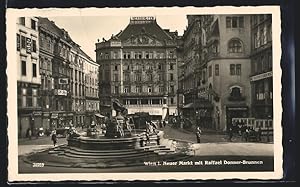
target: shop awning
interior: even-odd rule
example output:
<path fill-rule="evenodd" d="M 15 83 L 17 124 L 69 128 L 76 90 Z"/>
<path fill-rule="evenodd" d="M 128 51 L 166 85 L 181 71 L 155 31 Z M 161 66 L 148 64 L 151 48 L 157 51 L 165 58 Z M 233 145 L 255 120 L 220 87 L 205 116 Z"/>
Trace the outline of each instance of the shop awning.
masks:
<path fill-rule="evenodd" d="M 189 103 L 183 106 L 183 109 L 191 109 L 196 108 L 194 109 L 205 108 L 213 108 L 213 105 L 211 103 L 207 102 L 199 102 L 195 103 Z"/>
<path fill-rule="evenodd" d="M 104 118 L 106 117 L 102 115 L 98 113 L 94 115 L 100 118 Z"/>

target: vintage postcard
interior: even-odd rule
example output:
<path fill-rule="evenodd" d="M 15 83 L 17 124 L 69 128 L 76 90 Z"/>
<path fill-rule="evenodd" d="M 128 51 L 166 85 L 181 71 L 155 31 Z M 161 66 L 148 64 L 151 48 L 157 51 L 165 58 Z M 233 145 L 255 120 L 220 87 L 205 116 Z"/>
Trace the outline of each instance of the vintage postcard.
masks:
<path fill-rule="evenodd" d="M 282 111 L 281 98 L 281 70 L 280 66 L 281 50 L 280 36 L 281 32 L 280 6 L 259 6 L 255 7 L 216 7 L 206 8 L 184 7 L 157 8 L 153 7 L 123 8 L 7 9 L 7 65 L 8 87 L 9 181 L 13 181 L 114 180 L 148 180 L 263 179 L 279 179 L 283 178 L 282 160 L 283 156 L 281 118 Z"/>

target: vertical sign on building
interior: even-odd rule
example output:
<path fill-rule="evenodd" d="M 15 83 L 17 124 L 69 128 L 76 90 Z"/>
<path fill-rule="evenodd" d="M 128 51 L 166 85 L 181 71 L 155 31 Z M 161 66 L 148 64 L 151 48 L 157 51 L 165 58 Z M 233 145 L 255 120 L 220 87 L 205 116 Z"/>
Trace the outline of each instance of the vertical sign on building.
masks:
<path fill-rule="evenodd" d="M 32 48 L 31 42 L 31 38 L 26 38 L 26 53 L 31 54 L 31 46 Z"/>
<path fill-rule="evenodd" d="M 17 34 L 17 51 L 20 51 L 20 36 L 21 35 Z"/>

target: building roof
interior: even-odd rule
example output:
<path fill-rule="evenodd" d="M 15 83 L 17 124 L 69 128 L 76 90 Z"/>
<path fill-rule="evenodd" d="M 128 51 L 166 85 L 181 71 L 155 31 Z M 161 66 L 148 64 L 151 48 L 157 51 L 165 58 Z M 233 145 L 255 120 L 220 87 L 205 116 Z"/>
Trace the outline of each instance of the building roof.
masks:
<path fill-rule="evenodd" d="M 69 36 L 68 32 L 63 29 L 59 28 L 53 21 L 51 21 L 47 18 L 40 17 L 38 18 L 39 20 L 39 26 L 44 28 L 44 29 L 49 31 L 54 34 L 57 35 L 57 36 L 62 38 L 68 42 L 72 42 L 76 43 L 73 41 L 72 40 L 70 36 Z"/>
<path fill-rule="evenodd" d="M 157 24 L 156 20 L 148 21 L 139 21 L 130 20 L 130 22 L 124 30 L 117 35 L 118 38 L 122 41 L 129 39 L 131 36 L 140 34 L 141 33 L 146 33 L 150 35 L 154 36 L 158 39 L 163 41 L 166 40 L 172 40 L 171 34 L 166 30 L 164 30 Z"/>
<path fill-rule="evenodd" d="M 63 39 L 67 42 L 75 49 L 79 52 L 78 53 L 82 55 L 91 61 L 93 61 L 94 62 L 91 57 L 84 52 L 77 43 L 74 42 L 68 33 L 68 32 L 63 29 L 58 27 L 53 21 L 51 21 L 47 18 L 39 17 L 39 25 L 44 28 L 44 29 L 49 31 L 54 34 Z"/>

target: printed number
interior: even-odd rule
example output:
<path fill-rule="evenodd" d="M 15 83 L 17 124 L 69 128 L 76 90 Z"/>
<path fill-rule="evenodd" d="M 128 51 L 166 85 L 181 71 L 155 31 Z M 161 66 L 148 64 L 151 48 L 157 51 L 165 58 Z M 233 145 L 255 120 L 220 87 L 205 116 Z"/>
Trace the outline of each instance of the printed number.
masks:
<path fill-rule="evenodd" d="M 44 167 L 44 163 L 33 163 L 33 167 Z"/>

